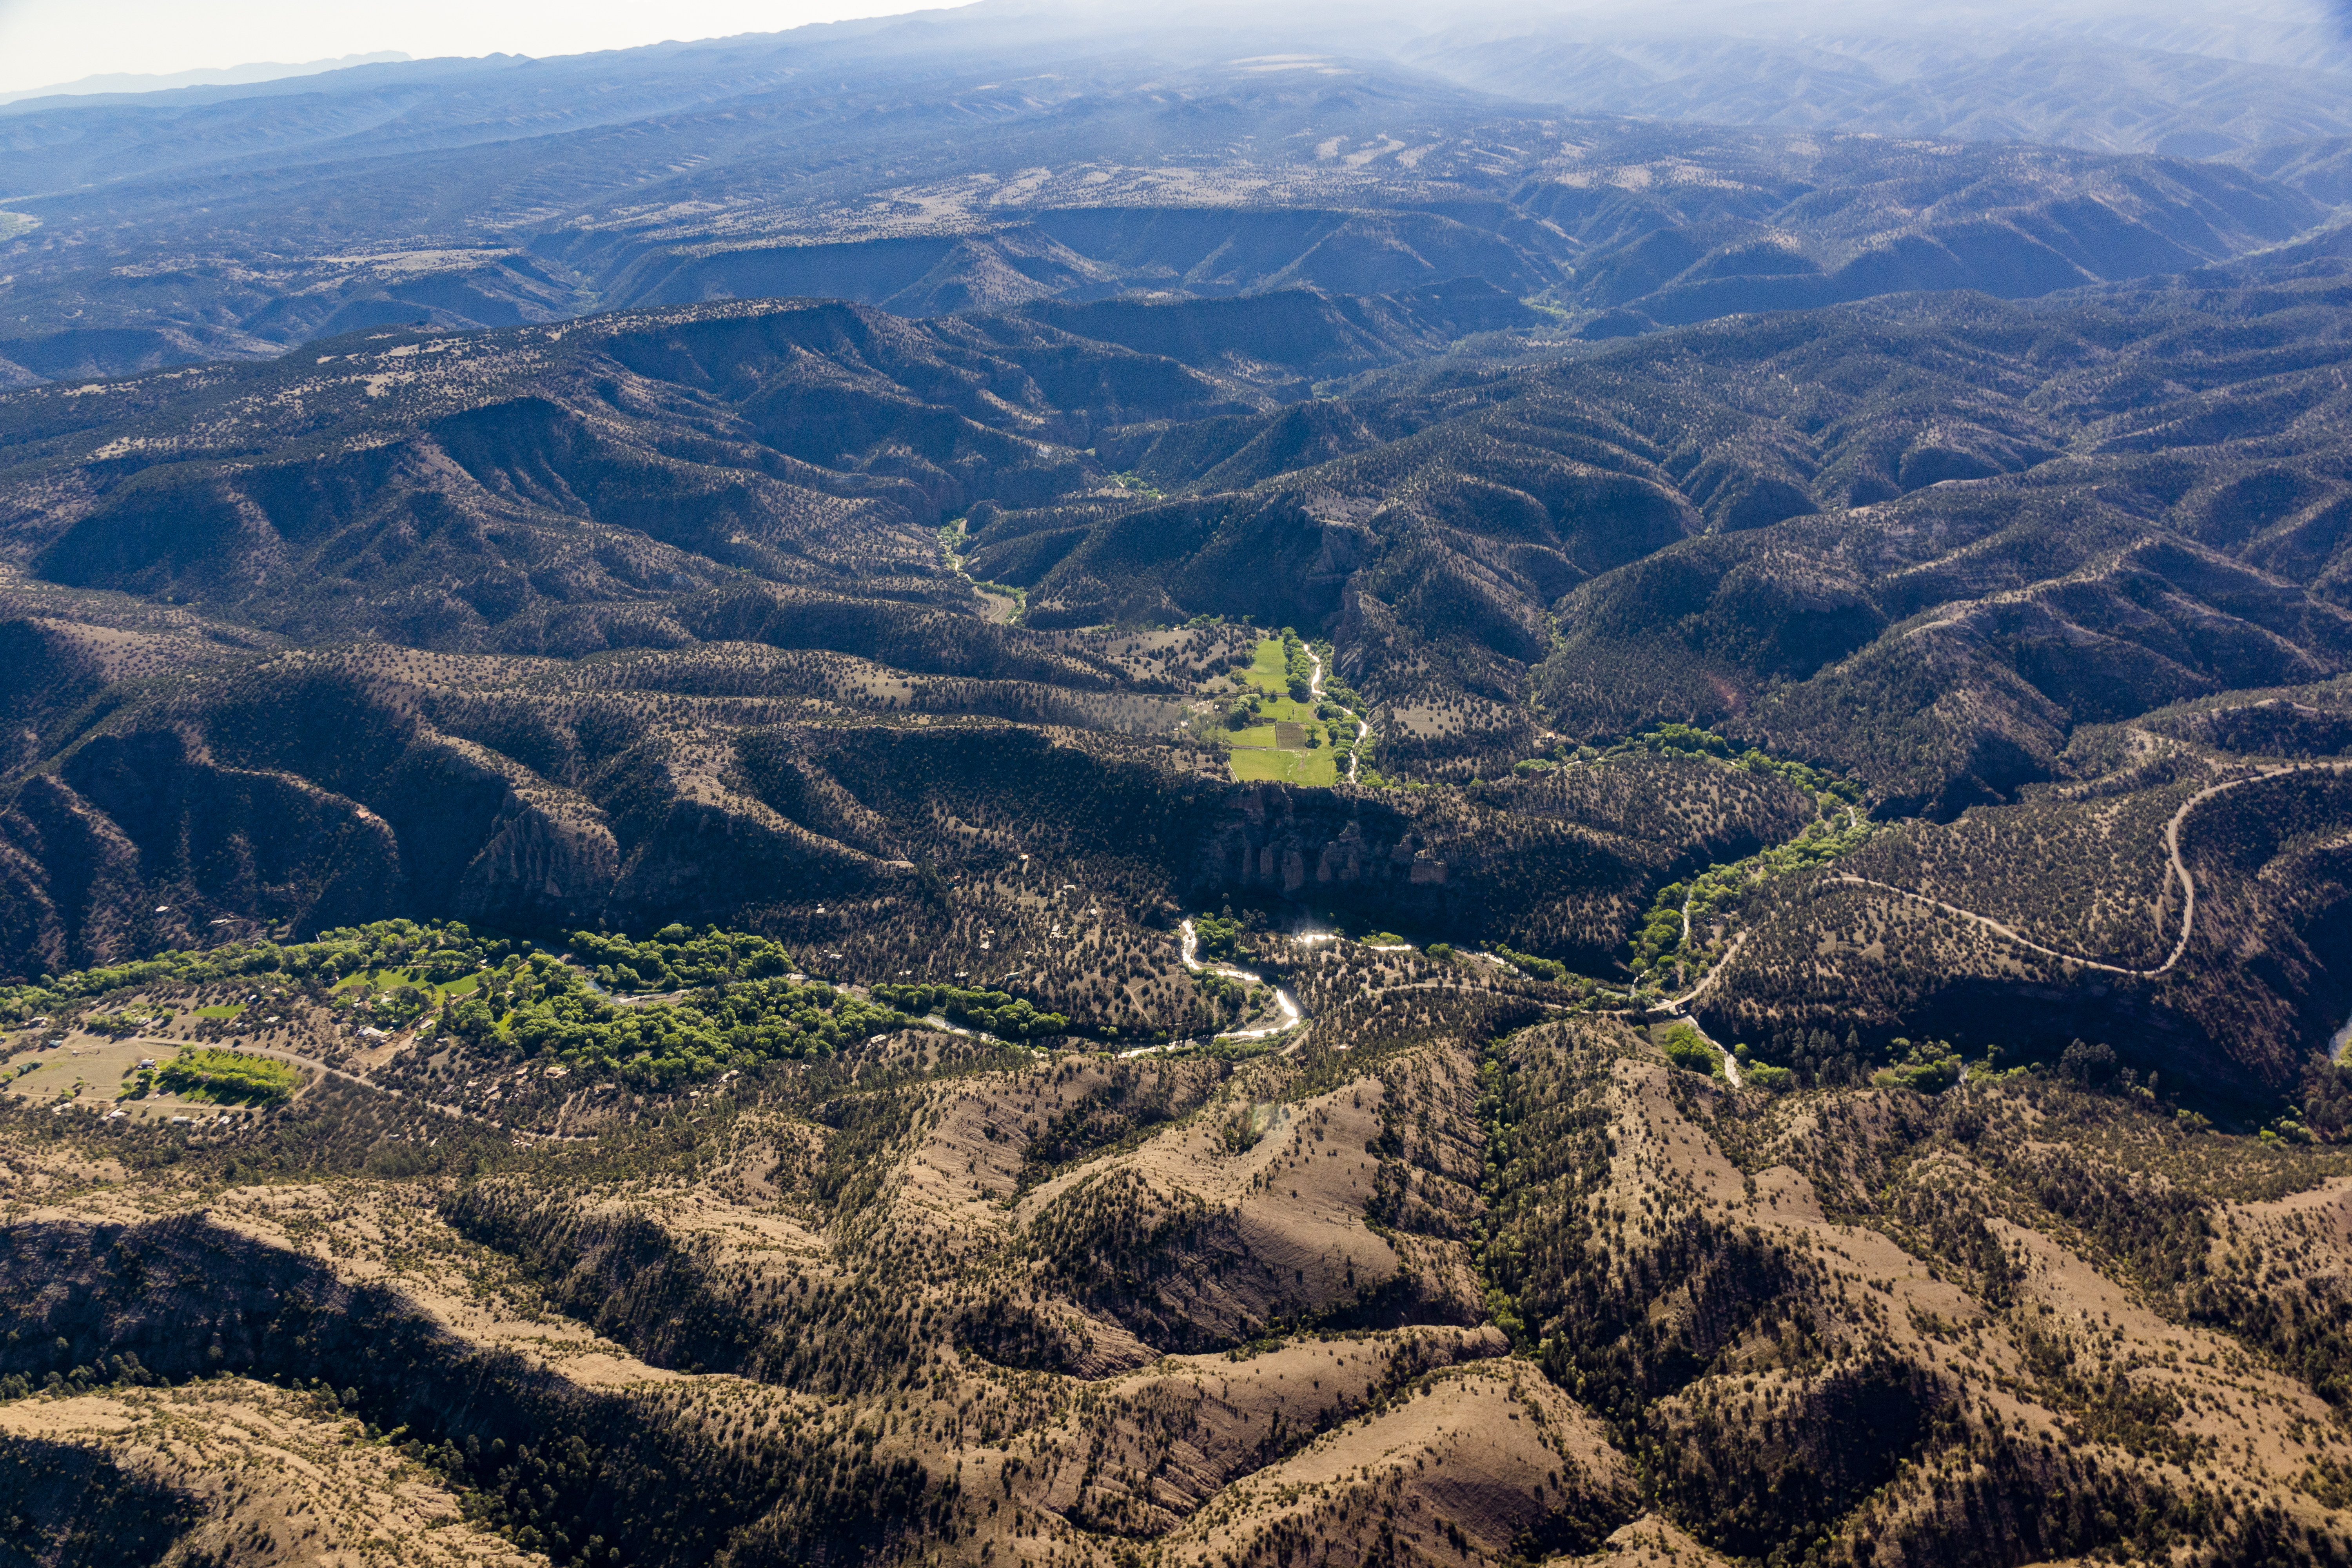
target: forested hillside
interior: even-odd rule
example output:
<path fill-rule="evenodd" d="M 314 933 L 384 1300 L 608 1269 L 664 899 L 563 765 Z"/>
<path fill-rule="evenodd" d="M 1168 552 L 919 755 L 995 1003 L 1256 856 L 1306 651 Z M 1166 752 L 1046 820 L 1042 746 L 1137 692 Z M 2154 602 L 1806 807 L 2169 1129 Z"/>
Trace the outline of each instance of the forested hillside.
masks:
<path fill-rule="evenodd" d="M 1231 363 L 1276 307 L 1376 325 L 1422 304 L 1274 294 L 1248 311 L 1190 303 L 919 322 L 823 301 L 694 306 L 491 334 L 362 333 L 295 359 L 1 398 L 14 644 L 36 678 L 16 684 L 5 937 L 19 974 L 128 957 L 250 919 L 294 931 L 401 914 L 464 918 L 521 932 L 753 919 L 879 980 L 916 955 L 965 963 L 964 938 L 1066 882 L 1148 929 L 1204 898 L 1319 908 L 1433 940 L 1503 944 L 1622 988 L 1657 976 L 1638 929 L 1661 891 L 1847 808 L 1903 826 L 1852 867 L 1775 879 L 1756 940 L 1696 1003 L 1739 1033 L 1801 1037 L 2109 1034 L 2157 1025 L 2142 1054 L 2217 1093 L 2286 1093 L 2345 1005 L 2331 785 L 2343 737 L 2251 721 L 2290 687 L 2324 717 L 2352 653 L 2345 580 L 2341 279 L 2307 260 L 2257 272 L 2008 306 L 1969 294 L 1742 320 L 1526 364 L 1450 355 L 1301 401 Z M 1251 666 L 1255 626 L 1309 626 L 1331 681 L 1301 713 L 1348 756 L 1336 793 L 1234 785 L 1211 712 Z M 1737 782 L 1741 751 L 1813 770 L 1786 800 L 1688 797 L 1628 773 L 1678 753 L 1619 745 L 1665 724 L 1699 726 L 1698 773 Z M 2312 828 L 2239 848 L 2233 821 L 2292 798 Z M 2116 972 L 2059 1014 L 2042 994 L 2084 960 Z M 940 899 L 945 875 L 992 911 L 965 918 Z M 2183 877 L 2204 886 L 2203 922 L 2188 921 Z M 1071 1012 L 1041 974 L 1036 1005 Z"/>

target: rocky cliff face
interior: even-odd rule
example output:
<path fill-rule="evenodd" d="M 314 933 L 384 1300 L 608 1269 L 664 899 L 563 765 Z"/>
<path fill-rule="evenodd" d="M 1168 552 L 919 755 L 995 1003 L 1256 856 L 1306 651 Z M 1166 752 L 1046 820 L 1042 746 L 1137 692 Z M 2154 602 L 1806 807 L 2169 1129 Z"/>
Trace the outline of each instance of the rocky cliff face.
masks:
<path fill-rule="evenodd" d="M 1416 841 L 1410 816 L 1378 802 L 1301 796 L 1276 784 L 1238 790 L 1224 821 L 1202 846 L 1195 862 L 1203 887 L 1274 891 L 1283 898 L 1328 896 L 1337 900 L 1370 902 L 1417 887 L 1441 888 L 1447 882 L 1447 864 Z M 1433 911 L 1441 895 L 1425 896 Z"/>
<path fill-rule="evenodd" d="M 1611 771 L 1513 780 L 1460 796 L 1346 790 L 1307 791 L 1266 784 L 1238 787 L 1201 835 L 1189 868 L 1193 898 L 1280 899 L 1461 942 L 1501 942 L 1575 954 L 1573 962 L 1604 973 L 1614 964 L 1623 928 L 1655 887 L 1708 860 L 1733 859 L 1794 832 L 1811 815 L 1810 801 L 1780 781 L 1734 776 L 1684 761 L 1645 759 Z"/>

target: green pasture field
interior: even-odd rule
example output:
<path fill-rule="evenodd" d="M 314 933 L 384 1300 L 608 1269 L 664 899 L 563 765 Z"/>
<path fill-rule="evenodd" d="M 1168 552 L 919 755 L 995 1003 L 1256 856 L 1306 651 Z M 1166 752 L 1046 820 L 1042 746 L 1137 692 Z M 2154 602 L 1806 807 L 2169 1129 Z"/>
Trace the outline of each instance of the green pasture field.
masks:
<path fill-rule="evenodd" d="M 1328 746 L 1309 750 L 1234 749 L 1227 753 L 1234 777 L 1244 782 L 1267 781 L 1328 787 L 1337 783 L 1337 755 Z M 1270 740 L 1271 728 L 1265 730 Z"/>
<path fill-rule="evenodd" d="M 339 982 L 332 989 L 338 993 L 364 986 L 369 992 L 390 990 L 406 984 L 438 996 L 467 995 L 479 987 L 479 973 L 468 974 L 456 981 L 436 984 L 423 981 L 405 969 L 393 969 L 354 973 Z M 210 1016 L 209 1010 L 199 1010 Z"/>
<path fill-rule="evenodd" d="M 1255 646 L 1252 663 L 1243 674 L 1246 682 L 1272 694 L 1286 694 L 1288 688 L 1288 668 L 1281 638 L 1262 638 Z"/>
<path fill-rule="evenodd" d="M 173 1114 L 205 1114 L 220 1104 L 251 1102 L 194 1082 L 181 1092 L 162 1080 L 162 1069 L 181 1058 L 182 1042 L 135 1038 L 95 1040 L 77 1037 L 68 1044 L 13 1059 L 0 1068 L 0 1093 L 43 1107 L 62 1101 L 110 1110 L 118 1106 L 139 1119 L 167 1119 Z M 257 1084 L 265 1079 L 282 1085 L 281 1095 L 299 1086 L 299 1074 L 280 1063 L 249 1055 L 239 1058 Z M 142 1059 L 154 1059 L 157 1068 L 142 1076 L 136 1065 Z"/>
<path fill-rule="evenodd" d="M 1275 749 L 1276 723 L 1286 721 L 1316 724 L 1313 704 L 1295 701 L 1287 696 L 1287 668 L 1280 638 L 1265 638 L 1256 644 L 1252 665 L 1242 674 L 1246 684 L 1266 694 L 1259 711 L 1263 721 L 1230 734 L 1228 759 L 1234 777 L 1244 782 L 1267 781 L 1326 786 L 1338 783 L 1338 758 L 1329 743 L 1313 749 Z"/>
<path fill-rule="evenodd" d="M 1276 721 L 1288 721 L 1307 723 L 1316 722 L 1313 705 L 1298 703 L 1286 698 L 1277 699 L 1270 697 L 1262 700 L 1259 714 L 1263 724 L 1268 728 Z"/>
<path fill-rule="evenodd" d="M 185 1100 L 221 1104 L 262 1104 L 283 1100 L 300 1086 L 303 1077 L 298 1069 L 283 1062 L 257 1054 L 211 1047 L 186 1047 L 158 1064 L 155 1081 Z"/>

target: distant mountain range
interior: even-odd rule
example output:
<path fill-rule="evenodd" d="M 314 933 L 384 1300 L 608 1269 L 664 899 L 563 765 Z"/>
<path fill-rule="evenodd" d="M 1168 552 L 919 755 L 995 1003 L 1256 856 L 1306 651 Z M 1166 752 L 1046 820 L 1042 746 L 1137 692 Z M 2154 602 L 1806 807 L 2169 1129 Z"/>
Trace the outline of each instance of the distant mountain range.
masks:
<path fill-rule="evenodd" d="M 318 77 L 89 104 L 61 100 L 1 113 L 0 377 L 67 378 L 280 350 L 374 321 L 488 327 L 652 302 L 780 293 L 832 294 L 916 315 L 1132 293 L 1201 298 L 1297 285 L 1371 295 L 1475 274 L 1609 331 L 1917 288 L 1977 287 L 2009 297 L 2193 266 L 2291 237 L 2352 195 L 2352 58 L 2320 27 L 2242 27 L 2223 37 L 2095 17 L 2010 33 L 1934 13 L 1790 40 L 1704 13 L 1667 41 L 1604 16 L 1580 29 L 1471 20 L 1436 34 L 1373 19 L 1347 54 L 1296 47 L 1310 21 L 1260 20 L 1212 35 L 1087 12 L 986 6 L 565 59 L 491 58 L 372 64 Z"/>
<path fill-rule="evenodd" d="M 301 63 L 255 62 L 222 68 L 197 68 L 168 73 L 117 73 L 94 75 L 46 86 L 0 92 L 0 106 L 57 97 L 89 98 L 142 95 L 184 88 L 243 86 L 315 75 L 352 67 L 409 60 L 414 57 L 397 49 L 352 54 Z"/>

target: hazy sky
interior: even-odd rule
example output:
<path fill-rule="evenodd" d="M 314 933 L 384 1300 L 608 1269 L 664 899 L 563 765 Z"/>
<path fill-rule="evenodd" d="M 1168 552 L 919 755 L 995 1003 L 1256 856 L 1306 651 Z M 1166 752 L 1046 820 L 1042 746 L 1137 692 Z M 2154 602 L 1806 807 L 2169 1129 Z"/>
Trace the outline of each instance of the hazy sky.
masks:
<path fill-rule="evenodd" d="M 299 62 L 380 50 L 402 50 L 418 58 L 511 52 L 545 56 L 793 27 L 810 23 L 928 8 L 954 0 L 397 0 L 393 4 L 352 4 L 335 0 L 0 0 L 0 92 L 120 72 L 160 74 L 263 61 Z"/>
<path fill-rule="evenodd" d="M 788 28 L 816 22 L 947 7 L 963 0 L 0 0 L 0 94 L 112 73 L 163 74 L 267 61 L 293 63 L 396 49 L 417 58 L 512 52 L 541 57 Z M 2146 19 L 2199 17 L 2201 22 L 2158 47 L 2201 48 L 2251 58 L 2225 42 L 2231 24 L 2252 24 L 2273 55 L 2294 44 L 2260 24 L 2299 21 L 2352 30 L 2352 0 L 1910 0 L 1899 7 L 1880 0 L 1454 0 L 1433 8 L 1383 0 L 1045 0 L 1046 5 L 1167 20 L 1171 12 L 1316 13 L 1343 31 L 1367 9 L 1386 8 L 1418 27 L 1451 26 L 1473 8 L 1504 15 L 1692 20 L 1691 13 L 1747 27 L 1916 21 L 1929 14 L 1944 26 L 1972 16 L 2011 25 L 2044 26 L 2062 13 L 2119 13 Z"/>

